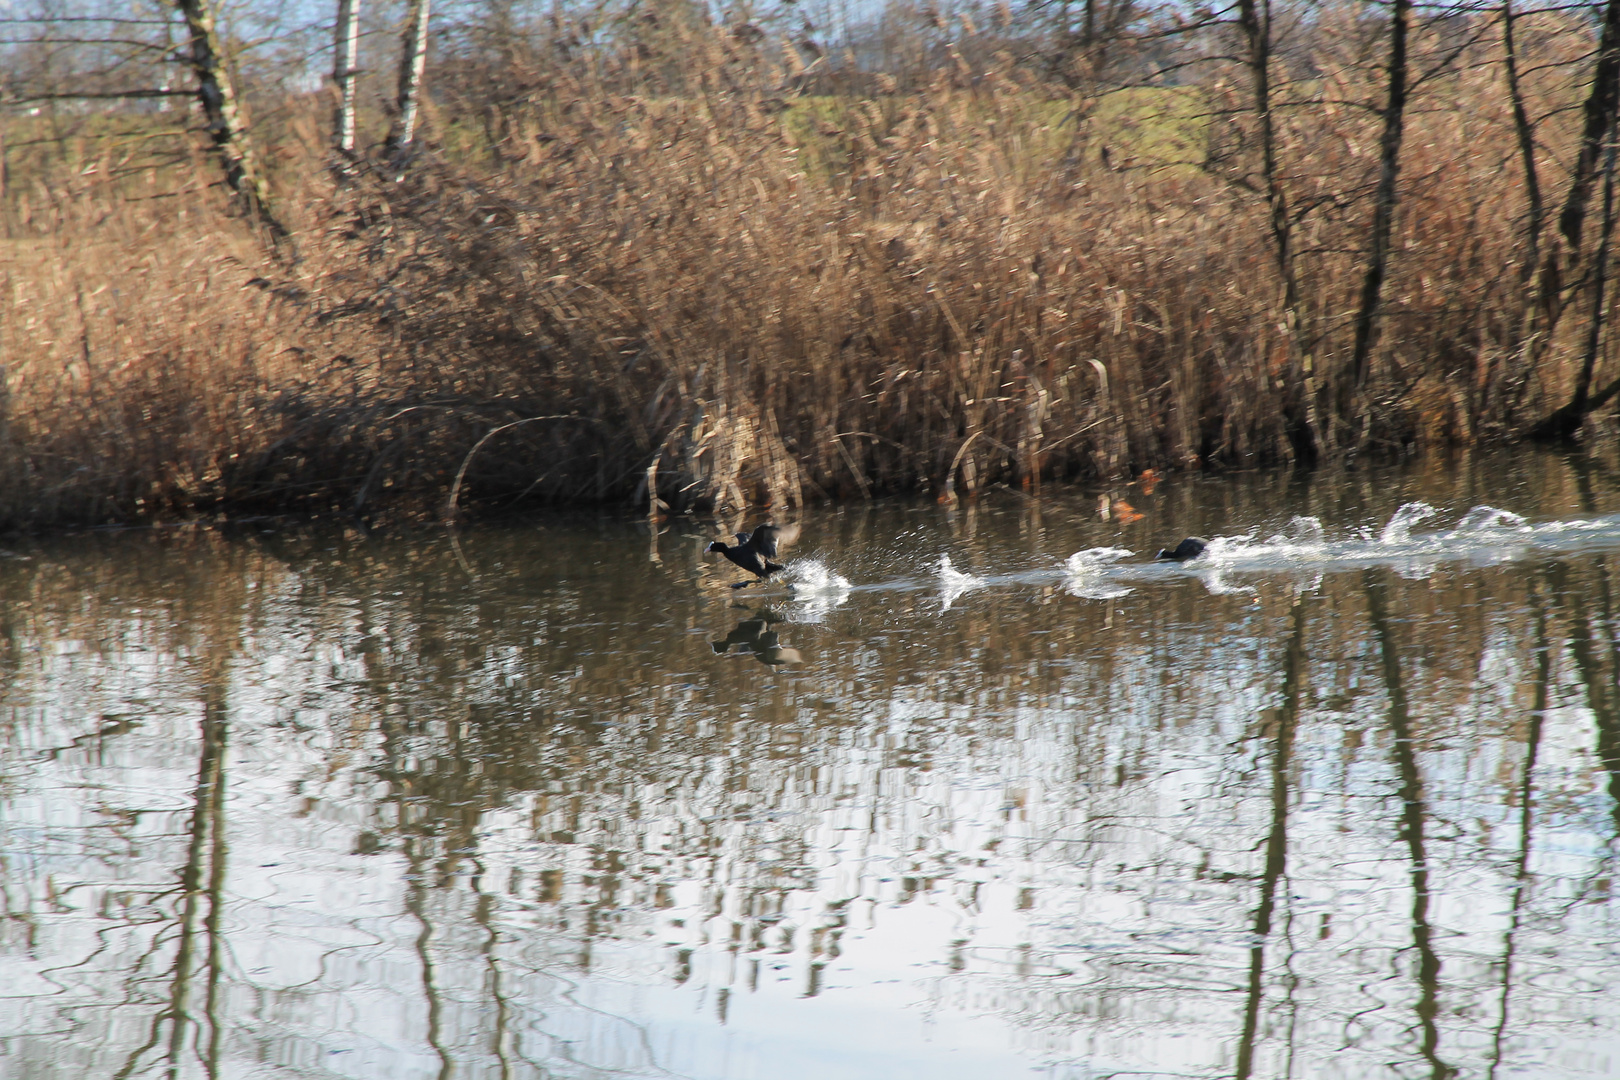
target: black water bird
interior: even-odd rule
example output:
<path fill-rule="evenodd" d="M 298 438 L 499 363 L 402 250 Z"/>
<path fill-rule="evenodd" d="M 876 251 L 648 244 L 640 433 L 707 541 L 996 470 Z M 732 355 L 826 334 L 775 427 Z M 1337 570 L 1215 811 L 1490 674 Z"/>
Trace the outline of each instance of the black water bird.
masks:
<path fill-rule="evenodd" d="M 784 569 L 782 564 L 771 561 L 778 556 L 779 549 L 789 546 L 797 540 L 801 527 L 797 525 L 780 526 L 772 524 L 761 524 L 751 533 L 736 533 L 737 543 L 729 546 L 721 541 L 713 541 L 705 551 L 719 553 L 739 567 L 753 574 L 762 581 L 768 581 L 770 575 Z M 754 583 L 745 581 L 732 586 L 738 588 Z"/>
<path fill-rule="evenodd" d="M 1204 553 L 1207 547 L 1207 541 L 1198 537 L 1186 537 L 1173 549 L 1161 549 L 1155 557 L 1160 560 L 1171 560 L 1179 562 L 1186 562 L 1197 558 Z"/>

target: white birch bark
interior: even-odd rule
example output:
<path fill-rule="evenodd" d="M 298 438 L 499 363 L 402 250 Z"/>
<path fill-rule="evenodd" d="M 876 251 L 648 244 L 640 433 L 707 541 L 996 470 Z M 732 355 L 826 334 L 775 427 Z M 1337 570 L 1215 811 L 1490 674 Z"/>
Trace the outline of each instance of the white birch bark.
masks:
<path fill-rule="evenodd" d="M 334 147 L 343 157 L 352 159 L 355 152 L 360 0 L 338 0 L 334 37 L 334 59 L 333 78 L 338 101 L 334 119 Z"/>
<path fill-rule="evenodd" d="M 412 143 L 418 119 L 421 92 L 424 79 L 429 26 L 429 0 L 408 0 L 408 16 L 402 40 L 397 99 L 398 114 L 387 142 L 387 150 L 390 157 L 396 157 L 404 153 Z"/>

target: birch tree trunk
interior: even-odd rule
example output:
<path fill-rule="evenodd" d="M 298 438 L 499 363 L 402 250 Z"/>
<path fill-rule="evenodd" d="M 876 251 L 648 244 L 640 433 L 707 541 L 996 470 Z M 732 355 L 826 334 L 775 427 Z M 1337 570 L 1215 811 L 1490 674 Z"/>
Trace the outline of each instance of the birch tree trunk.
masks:
<path fill-rule="evenodd" d="M 429 26 L 429 0 L 408 0 L 408 16 L 402 42 L 398 82 L 397 115 L 386 144 L 387 156 L 396 160 L 402 158 L 412 144 L 419 111 L 421 91 L 424 78 Z"/>
<path fill-rule="evenodd" d="M 338 101 L 334 117 L 334 147 L 343 160 L 352 160 L 355 155 L 356 129 L 356 111 L 359 35 L 360 21 L 359 16 L 360 0 L 338 0 L 334 34 L 334 60 L 333 79 Z"/>
<path fill-rule="evenodd" d="M 270 194 L 250 138 L 247 123 L 228 71 L 211 0 L 174 0 L 186 23 L 191 43 L 187 63 L 196 79 L 208 133 L 223 167 L 226 183 L 251 217 L 265 225 L 275 239 L 285 238 L 286 231 L 272 212 Z"/>
<path fill-rule="evenodd" d="M 1404 111 L 1408 95 L 1407 43 L 1413 0 L 1394 0 L 1391 21 L 1390 58 L 1388 68 L 1388 98 L 1383 114 L 1383 130 L 1380 142 L 1380 173 L 1376 193 L 1370 248 L 1355 326 L 1354 347 L 1350 365 L 1341 385 L 1339 412 L 1342 419 L 1353 423 L 1353 402 L 1367 379 L 1382 286 L 1387 274 L 1393 218 L 1398 196 L 1397 187 L 1401 146 L 1404 133 Z"/>

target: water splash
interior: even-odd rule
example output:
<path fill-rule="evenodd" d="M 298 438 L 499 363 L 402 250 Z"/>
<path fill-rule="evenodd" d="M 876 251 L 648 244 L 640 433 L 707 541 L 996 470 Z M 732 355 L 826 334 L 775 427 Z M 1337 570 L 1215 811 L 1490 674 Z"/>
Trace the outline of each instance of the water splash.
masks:
<path fill-rule="evenodd" d="M 1531 532 L 1530 526 L 1524 517 L 1512 512 L 1480 504 L 1470 509 L 1447 535 L 1452 538 L 1471 536 L 1484 533 L 1503 532 Z"/>
<path fill-rule="evenodd" d="M 1254 587 L 1229 579 L 1228 574 L 1292 568 L 1301 563 L 1313 562 L 1324 558 L 1325 546 L 1320 522 L 1313 518 L 1294 517 L 1285 531 L 1262 542 L 1256 529 L 1243 536 L 1213 537 L 1201 556 L 1185 565 L 1212 595 L 1244 595 L 1257 593 Z"/>
<path fill-rule="evenodd" d="M 1270 538 L 1267 543 L 1271 545 L 1319 548 L 1326 544 L 1326 530 L 1319 518 L 1312 516 L 1294 516 L 1284 530 Z"/>
<path fill-rule="evenodd" d="M 1400 558 L 1391 565 L 1396 573 L 1409 580 L 1423 580 L 1434 572 L 1442 557 L 1467 559 L 1480 565 L 1511 558 L 1511 550 L 1520 547 L 1532 531 L 1524 518 L 1517 514 L 1485 505 L 1475 506 L 1466 513 L 1450 531 L 1413 536 L 1414 525 L 1440 513 L 1436 508 L 1420 501 L 1400 506 L 1385 526 L 1378 540 L 1379 546 L 1402 549 Z M 1504 550 L 1503 540 L 1510 541 Z"/>
<path fill-rule="evenodd" d="M 1411 530 L 1414 525 L 1433 516 L 1438 512 L 1436 508 L 1424 502 L 1410 502 L 1403 505 L 1396 510 L 1378 537 L 1378 543 L 1386 545 L 1397 545 L 1409 543 L 1411 539 Z"/>
<path fill-rule="evenodd" d="M 846 592 L 853 588 L 852 584 L 842 575 L 833 570 L 819 559 L 808 559 L 795 562 L 792 568 L 792 582 L 795 592 L 801 595 L 842 592 Z"/>
<path fill-rule="evenodd" d="M 1100 547 L 1083 550 L 1075 553 L 1066 560 L 1065 567 L 1069 574 L 1079 576 L 1097 572 L 1124 558 L 1132 557 L 1134 553 L 1127 549 L 1108 547 Z"/>
<path fill-rule="evenodd" d="M 797 622 L 819 622 L 833 609 L 845 604 L 853 587 L 847 578 L 833 570 L 819 559 L 795 561 L 792 567 L 793 576 L 791 582 L 798 605 L 797 617 L 791 620 Z"/>
<path fill-rule="evenodd" d="M 938 564 L 938 574 L 942 582 L 949 585 L 982 585 L 985 580 L 974 575 L 962 572 L 955 568 L 950 555 L 942 555 Z"/>
<path fill-rule="evenodd" d="M 938 574 L 940 581 L 941 610 L 949 610 L 955 600 L 964 593 L 982 587 L 986 584 L 985 579 L 960 571 L 955 568 L 949 555 L 942 555 L 938 564 Z"/>
<path fill-rule="evenodd" d="M 1258 529 L 1236 536 L 1218 536 L 1211 539 L 1202 555 L 1187 565 L 1195 572 L 1214 566 L 1241 569 L 1250 565 L 1263 568 L 1283 564 L 1316 563 L 1330 557 L 1330 545 L 1325 527 L 1318 518 L 1311 516 L 1294 516 L 1281 531 L 1261 541 Z M 1233 587 L 1230 591 L 1244 591 Z"/>
<path fill-rule="evenodd" d="M 1124 558 L 1131 557 L 1134 553 L 1126 549 L 1107 547 L 1100 547 L 1079 551 L 1070 556 L 1064 564 L 1068 576 L 1063 586 L 1069 594 L 1085 599 L 1108 599 L 1128 595 L 1133 590 L 1107 577 L 1114 563 Z"/>
<path fill-rule="evenodd" d="M 1183 564 L 1190 569 L 1205 567 L 1214 563 L 1224 563 L 1255 558 L 1269 553 L 1269 547 L 1259 543 L 1255 531 L 1245 535 L 1227 536 L 1216 536 L 1209 539 L 1203 552 L 1198 558 Z"/>

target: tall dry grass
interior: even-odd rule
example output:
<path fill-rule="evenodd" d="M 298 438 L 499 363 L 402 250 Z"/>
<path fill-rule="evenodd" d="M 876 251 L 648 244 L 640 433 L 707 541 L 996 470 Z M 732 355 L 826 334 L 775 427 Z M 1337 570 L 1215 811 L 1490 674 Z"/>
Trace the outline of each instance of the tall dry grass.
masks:
<path fill-rule="evenodd" d="M 95 158 L 9 193 L 0 239 L 0 287 L 6 300 L 0 330 L 5 392 L 0 402 L 0 524 L 11 527 L 108 523 L 239 510 L 255 505 L 328 509 L 333 497 L 326 479 L 295 467 L 259 466 L 280 456 L 277 445 L 311 413 L 365 393 L 363 373 L 332 361 L 346 340 L 342 328 L 317 326 L 305 317 L 288 267 L 268 256 L 260 237 L 230 216 L 218 191 L 198 181 L 196 168 L 117 172 L 106 158 Z"/>
<path fill-rule="evenodd" d="M 791 504 L 810 498 L 1111 477 L 1147 468 L 1239 467 L 1319 454 L 1387 453 L 1506 437 L 1566 393 L 1572 365 L 1558 349 L 1531 369 L 1521 346 L 1523 197 L 1509 109 L 1487 33 L 1423 88 L 1410 114 L 1394 264 L 1364 413 L 1334 419 L 1329 376 L 1348 357 L 1376 157 L 1377 54 L 1376 32 L 1351 18 L 1295 64 L 1279 135 L 1297 226 L 1304 308 L 1314 336 L 1304 357 L 1289 331 L 1255 172 L 1242 69 L 1219 70 L 1198 85 L 1079 93 L 1004 52 L 946 49 L 907 79 L 820 80 L 798 52 L 695 24 L 648 50 L 503 54 L 499 64 L 448 62 L 427 121 L 433 145 L 402 175 L 377 171 L 340 186 L 324 170 L 311 122 L 294 118 L 271 148 L 297 255 L 272 256 L 207 188 L 131 202 L 128 178 L 10 194 L 1 275 L 13 312 L 0 328 L 7 361 L 0 518 L 12 525 L 258 508 L 425 514 L 478 511 L 524 499 L 645 498 L 649 482 L 668 506 Z M 1532 86 L 1549 186 L 1572 141 L 1581 39 L 1546 16 Z"/>

